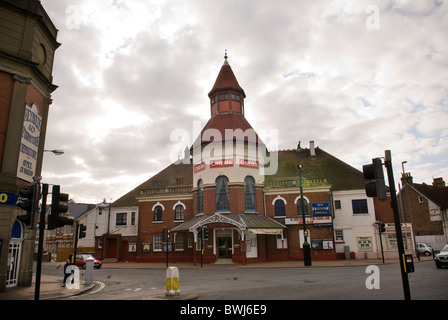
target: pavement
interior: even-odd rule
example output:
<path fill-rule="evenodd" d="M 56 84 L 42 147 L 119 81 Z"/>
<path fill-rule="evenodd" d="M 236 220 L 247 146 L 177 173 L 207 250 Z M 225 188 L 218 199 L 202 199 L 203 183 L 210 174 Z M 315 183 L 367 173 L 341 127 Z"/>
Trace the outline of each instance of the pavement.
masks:
<path fill-rule="evenodd" d="M 382 259 L 349 259 L 351 260 L 312 261 L 312 266 L 304 266 L 303 260 L 295 261 L 272 261 L 246 264 L 244 265 L 231 263 L 225 264 L 216 263 L 214 264 L 203 264 L 202 268 L 206 269 L 213 268 L 231 269 L 232 268 L 242 269 L 261 268 L 302 268 L 359 266 L 378 265 L 383 264 Z M 39 300 L 51 300 L 64 299 L 69 297 L 86 293 L 92 293 L 103 288 L 104 284 L 94 279 L 93 284 L 85 284 L 85 280 L 81 279 L 79 289 L 70 289 L 62 286 L 63 282 L 63 276 L 54 276 L 42 274 L 39 293 Z M 0 292 L 0 300 L 35 300 L 35 275 L 34 273 L 31 286 L 27 287 L 18 286 L 9 288 L 6 288 L 5 292 Z M 107 269 L 119 268 L 124 269 L 128 268 L 132 269 L 166 269 L 166 263 L 147 263 L 125 262 L 108 262 L 103 264 L 102 268 Z M 194 265 L 190 262 L 186 262 L 174 263 L 170 262 L 168 266 L 176 266 L 179 270 L 183 269 L 192 268 L 201 269 L 200 263 Z M 175 297 L 169 297 L 165 299 L 194 299 L 195 297 L 182 295 Z M 42 264 L 56 267 L 62 264 L 60 262 L 43 262 Z M 398 259 L 386 259 L 384 264 L 399 263 Z M 434 259 L 431 257 L 421 257 L 420 261 L 428 261 Z M 414 264 L 420 262 L 415 257 Z"/>

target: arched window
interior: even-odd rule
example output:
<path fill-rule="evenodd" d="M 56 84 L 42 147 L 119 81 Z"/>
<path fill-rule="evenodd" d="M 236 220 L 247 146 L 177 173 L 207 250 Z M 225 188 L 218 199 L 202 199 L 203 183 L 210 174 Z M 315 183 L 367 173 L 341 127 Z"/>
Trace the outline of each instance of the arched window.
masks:
<path fill-rule="evenodd" d="M 286 215 L 285 212 L 285 202 L 281 199 L 277 199 L 274 204 L 275 212 L 275 216 L 278 217 L 284 217 Z"/>
<path fill-rule="evenodd" d="M 254 178 L 251 176 L 246 176 L 245 181 L 245 210 L 248 211 L 256 211 L 256 199 L 255 182 Z"/>
<path fill-rule="evenodd" d="M 184 208 L 181 204 L 177 204 L 179 205 L 176 205 L 175 210 L 175 219 L 176 221 L 183 220 L 184 220 Z"/>
<path fill-rule="evenodd" d="M 219 176 L 216 180 L 215 199 L 215 203 L 216 211 L 230 211 L 229 194 L 228 184 L 229 180 L 226 176 Z"/>
<path fill-rule="evenodd" d="M 203 212 L 203 183 L 202 179 L 199 179 L 197 186 L 198 187 L 197 196 L 197 214 L 202 214 Z"/>
<path fill-rule="evenodd" d="M 154 208 L 154 220 L 152 221 L 163 221 L 162 218 L 163 214 L 163 210 L 161 206 L 159 205 Z"/>
<path fill-rule="evenodd" d="M 297 200 L 297 214 L 298 216 L 302 216 L 302 200 L 303 202 L 303 207 L 305 216 L 308 216 L 308 203 L 306 199 L 304 198 L 300 198 L 298 199 Z"/>

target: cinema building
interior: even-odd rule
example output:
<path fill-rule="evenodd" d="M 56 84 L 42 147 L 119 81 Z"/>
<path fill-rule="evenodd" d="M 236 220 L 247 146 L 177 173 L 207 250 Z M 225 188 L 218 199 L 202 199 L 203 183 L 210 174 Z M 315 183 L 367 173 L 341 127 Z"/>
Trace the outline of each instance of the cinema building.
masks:
<path fill-rule="evenodd" d="M 126 259 L 140 262 L 165 261 L 166 257 L 171 261 L 182 261 L 210 263 L 228 262 L 245 263 L 276 260 L 303 259 L 302 245 L 304 241 L 303 214 L 306 218 L 307 240 L 311 246 L 312 260 L 344 258 L 344 247 L 349 246 L 353 257 L 367 257 L 364 251 L 376 256 L 377 252 L 374 225 L 375 217 L 372 200 L 366 197 L 362 173 L 310 143 L 309 148 L 297 148 L 279 151 L 267 149 L 265 144 L 245 118 L 245 92 L 239 84 L 225 56 L 225 61 L 209 94 L 210 102 L 210 118 L 189 150 L 186 150 L 184 158 L 172 164 L 112 204 L 112 214 L 120 211 L 120 202 L 138 211 L 138 234 L 136 243 L 123 242 L 121 252 L 125 252 Z M 163 242 L 163 228 L 169 231 L 168 243 Z M 348 216 L 343 225 L 337 225 L 338 216 Z M 100 242 L 107 245 L 107 237 Z M 300 191 L 302 183 L 303 196 Z"/>

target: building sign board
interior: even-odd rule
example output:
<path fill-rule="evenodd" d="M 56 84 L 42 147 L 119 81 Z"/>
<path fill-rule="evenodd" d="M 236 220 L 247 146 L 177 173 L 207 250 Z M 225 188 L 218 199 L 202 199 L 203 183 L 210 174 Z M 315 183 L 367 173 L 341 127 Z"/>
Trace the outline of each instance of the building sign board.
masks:
<path fill-rule="evenodd" d="M 331 216 L 308 216 L 310 217 L 305 217 L 306 221 L 306 224 L 323 225 L 330 225 L 332 224 L 332 220 Z M 285 220 L 285 225 L 299 225 L 303 224 L 303 220 L 302 217 L 286 217 Z"/>
<path fill-rule="evenodd" d="M 205 170 L 206 165 L 205 164 L 204 162 L 203 162 L 199 164 L 194 166 L 194 173 L 201 172 L 199 171 Z"/>
<path fill-rule="evenodd" d="M 254 168 L 258 169 L 259 168 L 259 164 L 258 161 L 255 160 L 239 159 L 239 166 L 242 167 Z"/>
<path fill-rule="evenodd" d="M 221 159 L 219 160 L 211 160 L 210 163 L 210 168 L 225 167 L 232 167 L 234 162 L 233 163 L 233 159 Z"/>
<path fill-rule="evenodd" d="M 32 106 L 26 105 L 22 130 L 22 134 L 19 152 L 19 158 L 17 170 L 17 177 L 29 182 L 33 182 L 33 177 L 35 174 L 38 154 L 40 135 L 42 122 L 42 118 L 39 114 L 37 105 L 33 103 Z"/>
<path fill-rule="evenodd" d="M 0 205 L 17 206 L 18 208 L 19 204 L 24 204 L 28 202 L 28 199 L 25 197 L 23 197 L 14 193 L 5 191 L 0 191 Z"/>
<path fill-rule="evenodd" d="M 313 217 L 314 216 L 325 216 L 330 215 L 330 203 L 328 202 L 318 202 L 316 203 L 311 203 L 311 208 Z"/>

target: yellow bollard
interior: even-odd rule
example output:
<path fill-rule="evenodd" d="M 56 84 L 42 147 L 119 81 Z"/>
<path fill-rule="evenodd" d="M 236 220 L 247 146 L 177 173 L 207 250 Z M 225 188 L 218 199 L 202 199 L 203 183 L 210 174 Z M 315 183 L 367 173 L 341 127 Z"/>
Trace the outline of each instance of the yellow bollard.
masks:
<path fill-rule="evenodd" d="M 169 267 L 168 269 L 167 267 L 166 278 L 166 290 L 167 288 L 166 296 L 169 296 L 180 295 L 179 286 L 179 275 L 178 268 L 176 267 Z"/>

